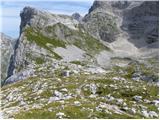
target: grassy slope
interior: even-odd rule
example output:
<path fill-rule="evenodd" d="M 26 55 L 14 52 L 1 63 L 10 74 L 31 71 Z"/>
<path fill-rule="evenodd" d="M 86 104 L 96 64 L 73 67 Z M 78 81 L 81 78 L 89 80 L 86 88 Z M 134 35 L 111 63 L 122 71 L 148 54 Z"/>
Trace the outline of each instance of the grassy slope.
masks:
<path fill-rule="evenodd" d="M 42 78 L 41 79 L 37 77 L 33 78 L 30 78 L 27 80 L 6 86 L 2 88 L 2 91 L 5 91 L 7 95 L 7 90 L 17 88 L 21 90 L 21 92 L 27 92 L 27 95 L 24 97 L 27 97 L 26 102 L 29 101 L 33 101 L 33 103 L 38 103 L 42 99 L 46 99 L 48 100 L 52 95 L 54 90 L 60 90 L 63 88 L 67 88 L 69 92 L 69 93 L 76 94 L 76 89 L 82 86 L 81 91 L 81 98 L 80 96 L 74 97 L 68 100 L 64 100 L 65 104 L 58 102 L 53 102 L 49 104 L 43 103 L 41 103 L 45 105 L 42 108 L 38 109 L 31 109 L 28 111 L 23 111 L 23 110 L 15 115 L 14 114 L 14 118 L 42 118 L 40 119 L 47 118 L 57 118 L 55 113 L 62 112 L 68 115 L 64 118 L 95 118 L 93 117 L 102 118 L 142 118 L 142 117 L 138 112 L 134 115 L 129 116 L 124 114 L 123 115 L 115 114 L 117 113 L 112 113 L 112 115 L 108 114 L 103 111 L 100 112 L 96 111 L 96 107 L 102 102 L 113 105 L 117 103 L 114 101 L 108 102 L 101 98 L 101 97 L 105 96 L 109 94 L 116 98 L 122 98 L 126 102 L 128 107 L 132 107 L 133 105 L 133 101 L 132 97 L 136 95 L 139 95 L 143 97 L 143 99 L 153 100 L 158 99 L 158 91 L 159 87 L 157 86 L 152 86 L 143 81 L 136 82 L 132 80 L 128 77 L 129 78 L 125 81 L 115 81 L 111 79 L 116 76 L 126 77 L 124 76 L 126 75 L 118 74 L 117 67 L 114 71 L 103 76 L 99 75 L 87 75 L 81 74 L 80 76 L 78 75 L 74 75 L 70 77 L 66 78 L 60 77 L 61 81 L 59 81 L 56 77 L 52 76 L 46 76 Z M 34 86 L 38 83 L 36 82 L 40 82 L 42 86 L 45 83 L 47 83 L 47 88 L 40 94 L 41 98 L 36 100 L 33 99 L 33 95 L 35 97 L 39 96 L 32 92 L 32 87 L 28 87 L 31 85 Z M 87 88 L 86 85 L 91 83 L 95 83 L 99 86 L 96 94 L 99 95 L 95 98 L 89 98 L 90 93 L 91 95 L 90 89 Z M 148 107 L 146 109 L 158 112 L 158 110 L 153 104 L 139 103 L 137 101 L 136 106 L 137 104 L 136 109 L 138 110 L 140 109 L 139 105 L 143 105 Z M 74 101 L 80 101 L 82 105 L 80 106 L 76 106 L 74 105 Z M 114 89 L 113 87 L 109 87 L 110 85 L 114 85 L 118 86 L 118 89 Z M 11 106 L 15 106 L 19 104 L 17 103 L 13 104 L 9 105 Z M 20 88 L 25 85 L 27 86 L 22 89 Z M 121 108 L 121 105 L 118 105 L 119 108 Z M 148 89 L 143 90 L 144 87 Z M 126 112 L 130 115 L 132 113 Z M 130 86 L 127 89 L 126 86 Z M 49 109 L 53 109 L 50 112 Z M 128 71 L 128 75 L 129 73 L 131 71 Z M 4 99 L 6 98 L 2 98 L 2 100 Z M 55 76 L 57 76 L 56 73 Z"/>

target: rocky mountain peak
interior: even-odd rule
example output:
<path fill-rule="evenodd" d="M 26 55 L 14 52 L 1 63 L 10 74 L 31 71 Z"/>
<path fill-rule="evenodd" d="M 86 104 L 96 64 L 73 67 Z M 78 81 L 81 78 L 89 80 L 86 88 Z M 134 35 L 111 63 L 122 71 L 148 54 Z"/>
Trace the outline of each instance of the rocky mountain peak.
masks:
<path fill-rule="evenodd" d="M 30 25 L 30 21 L 33 17 L 35 15 L 38 13 L 37 9 L 27 6 L 28 7 L 23 7 L 25 8 L 21 11 L 20 15 L 21 19 L 20 32 L 22 31 L 23 27 L 25 27 L 27 24 Z"/>
<path fill-rule="evenodd" d="M 72 29 L 75 29 L 74 25 L 79 23 L 78 22 L 77 20 L 72 18 L 72 17 L 67 15 L 63 15 L 55 14 L 34 8 L 30 7 L 26 7 L 21 11 L 20 15 L 21 19 L 20 32 L 21 34 L 26 26 L 30 26 L 34 28 L 41 29 L 46 28 L 44 27 L 49 26 L 59 23 L 61 23 L 67 26 Z"/>
<path fill-rule="evenodd" d="M 72 18 L 78 20 L 76 21 L 81 21 L 82 20 L 82 16 L 78 13 L 73 13 L 72 16 Z"/>
<path fill-rule="evenodd" d="M 110 4 L 108 3 L 110 2 L 103 1 L 95 0 L 93 4 L 89 10 L 89 14 L 90 13 L 95 10 L 98 9 L 102 9 L 111 8 Z"/>
<path fill-rule="evenodd" d="M 103 10 L 112 11 L 112 8 L 116 9 L 114 8 L 119 9 L 123 9 L 127 8 L 130 4 L 132 2 L 128 1 L 101 1 L 98 0 L 94 1 L 94 2 L 90 9 L 89 8 L 89 13 L 93 11 L 98 9 L 99 10 Z"/>

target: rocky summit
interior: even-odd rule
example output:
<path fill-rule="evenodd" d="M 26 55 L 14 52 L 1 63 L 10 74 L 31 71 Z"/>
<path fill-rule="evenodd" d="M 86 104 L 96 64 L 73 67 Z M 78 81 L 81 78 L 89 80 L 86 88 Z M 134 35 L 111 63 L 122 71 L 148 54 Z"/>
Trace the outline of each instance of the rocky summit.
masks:
<path fill-rule="evenodd" d="M 3 82 L 1 92 L 1 118 L 37 119 L 61 119 L 65 118 L 70 119 L 75 119 L 79 118 L 88 119 L 119 119 L 121 118 L 126 119 L 147 118 L 158 119 L 159 115 L 159 85 L 159 36 L 158 32 L 159 16 L 159 5 L 158 1 L 98 1 L 96 0 L 90 8 L 87 14 L 83 17 L 77 12 L 70 16 L 66 15 L 53 14 L 46 11 L 40 10 L 27 6 L 20 13 L 21 20 L 20 29 L 20 35 L 13 48 L 10 42 L 2 37 L 2 49 L 2 64 L 1 74 Z"/>

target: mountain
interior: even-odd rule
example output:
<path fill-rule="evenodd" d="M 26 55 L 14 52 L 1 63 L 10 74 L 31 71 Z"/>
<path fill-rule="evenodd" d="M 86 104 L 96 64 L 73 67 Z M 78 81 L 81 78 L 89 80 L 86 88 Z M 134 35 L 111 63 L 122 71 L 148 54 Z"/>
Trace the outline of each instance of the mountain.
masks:
<path fill-rule="evenodd" d="M 0 33 L 1 43 L 1 81 L 5 80 L 7 76 L 7 73 L 10 60 L 10 56 L 13 54 L 14 48 L 15 40 L 8 36 L 3 33 Z"/>
<path fill-rule="evenodd" d="M 35 67 L 39 62 L 46 63 L 42 61 L 49 61 L 45 64 L 52 64 L 48 62 L 61 60 L 62 62 L 65 61 L 69 62 L 76 61 L 80 61 L 88 62 L 97 54 L 101 51 L 104 50 L 109 51 L 109 48 L 101 43 L 100 41 L 94 38 L 86 32 L 85 33 L 82 27 L 81 29 L 79 22 L 71 17 L 70 16 L 62 15 L 55 15 L 42 11 L 37 10 L 33 8 L 27 7 L 25 7 L 21 13 L 21 21 L 22 21 L 20 26 L 21 30 L 21 34 L 15 48 L 15 53 L 12 57 L 8 75 L 10 76 L 23 70 L 23 69 Z M 44 58 L 43 60 L 40 58 Z"/>
<path fill-rule="evenodd" d="M 132 56 L 138 56 L 142 54 L 144 54 L 144 50 L 146 47 L 149 48 L 154 49 L 159 47 L 158 44 L 158 40 L 159 36 L 158 32 L 159 18 L 158 13 L 159 15 L 159 8 L 158 1 L 148 2 L 143 2 L 117 1 L 108 2 L 104 1 L 95 1 L 92 6 L 89 10 L 89 12 L 83 19 L 84 23 L 84 28 L 93 36 L 98 39 L 100 39 L 109 43 L 110 43 L 110 47 L 115 50 L 116 54 L 118 52 L 122 54 L 120 55 L 127 54 L 132 54 Z M 157 51 L 156 55 L 157 53 L 158 55 L 158 49 Z"/>
<path fill-rule="evenodd" d="M 33 8 L 27 7 L 22 11 L 21 16 L 21 23 L 20 27 L 21 35 L 17 44 L 16 52 L 12 60 L 9 71 L 9 76 L 20 71 L 22 69 L 29 65 L 33 66 L 33 61 L 44 56 L 51 56 L 49 57 L 45 57 L 46 61 L 53 58 L 60 59 L 67 61 L 75 61 L 76 59 L 80 59 L 80 61 L 90 61 L 90 59 L 94 59 L 99 65 L 103 66 L 107 66 L 111 63 L 108 62 L 104 65 L 103 61 L 110 61 L 110 57 L 117 57 L 140 56 L 147 52 L 145 56 L 154 55 L 158 53 L 158 49 L 152 50 L 147 50 L 150 48 L 158 48 L 158 44 L 154 42 L 158 42 L 158 7 L 156 2 L 150 2 L 149 6 L 146 2 L 115 2 L 95 1 L 90 9 L 88 14 L 83 18 L 82 22 L 77 20 L 76 16 L 80 17 L 80 15 L 74 14 L 72 17 L 64 15 L 55 15 L 48 13 L 44 11 L 40 11 Z M 138 24 L 145 23 L 144 21 L 146 21 L 146 25 L 141 26 L 130 27 L 134 24 Z M 151 8 L 154 6 L 152 13 L 153 14 L 149 13 L 149 7 Z M 102 40 L 110 43 L 109 45 L 103 44 Z M 134 29 L 137 33 L 133 33 L 129 28 Z M 142 37 L 137 38 L 138 32 L 140 36 L 145 33 Z M 141 13 L 134 10 L 142 9 Z M 141 16 L 146 16 L 147 21 Z M 136 19 L 137 23 L 130 18 Z M 102 54 L 107 57 L 101 58 Z M 29 49 L 32 45 L 34 49 Z M 149 36 L 146 40 L 146 34 Z M 90 57 L 96 55 L 96 58 Z M 135 14 L 129 14 L 133 12 L 133 10 Z M 127 25 L 123 24 L 125 23 L 130 23 Z M 67 53 L 61 52 L 65 50 Z M 148 51 L 156 51 L 150 53 Z M 40 35 L 42 40 L 39 40 Z M 94 41 L 92 46 L 91 41 Z M 78 55 L 79 54 L 76 58 L 76 51 Z M 113 52 L 109 51 L 110 48 Z M 146 11 L 149 14 L 145 14 Z M 38 52 L 40 49 L 40 55 Z M 31 52 L 34 55 L 30 55 Z M 97 47 L 99 50 L 96 49 L 96 45 Z M 148 27 L 144 28 L 143 26 Z M 147 33 L 144 32 L 147 30 Z M 138 48 L 141 46 L 141 49 Z M 150 24 L 152 27 L 151 29 Z"/>
<path fill-rule="evenodd" d="M 158 94 L 159 68 L 158 54 L 159 50 L 158 43 L 159 43 L 158 28 L 158 2 L 154 1 L 147 2 L 143 1 L 136 2 L 132 1 L 95 1 L 87 13 L 83 18 L 77 12 L 71 16 L 54 14 L 30 7 L 25 7 L 20 14 L 21 19 L 20 30 L 20 35 L 15 45 L 13 54 L 10 58 L 10 61 L 8 69 L 8 75 L 4 85 L 2 88 L 2 112 L 3 118 L 37 118 L 53 118 L 86 118 L 90 119 L 105 118 L 158 118 L 158 104 L 159 98 Z"/>

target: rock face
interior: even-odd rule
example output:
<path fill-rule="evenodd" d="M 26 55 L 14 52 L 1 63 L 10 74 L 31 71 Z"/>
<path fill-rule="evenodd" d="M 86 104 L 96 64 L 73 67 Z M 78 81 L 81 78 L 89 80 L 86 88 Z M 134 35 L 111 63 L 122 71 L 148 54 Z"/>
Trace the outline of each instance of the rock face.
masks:
<path fill-rule="evenodd" d="M 89 10 L 89 12 L 83 19 L 77 12 L 71 16 L 63 15 L 57 15 L 42 11 L 30 7 L 26 7 L 20 12 L 21 19 L 20 32 L 20 36 L 15 46 L 14 54 L 11 58 L 11 60 L 8 73 L 8 77 L 12 75 L 22 71 L 32 66 L 34 69 L 38 64 L 38 66 L 48 61 L 47 65 L 48 64 L 52 64 L 52 62 L 57 60 L 69 62 L 74 61 L 84 61 L 91 64 L 91 60 L 95 64 L 107 68 L 111 66 L 110 62 L 113 57 L 133 57 L 137 59 L 142 56 L 145 50 L 145 56 L 153 53 L 157 55 L 158 37 L 158 6 L 157 2 L 138 2 L 116 1 L 95 1 Z M 155 52 L 152 50 L 148 50 L 151 48 L 156 48 Z"/>
<path fill-rule="evenodd" d="M 77 15 L 70 16 L 62 15 L 56 15 L 42 11 L 29 7 L 25 7 L 21 13 L 20 16 L 21 16 L 20 35 L 15 47 L 14 54 L 11 59 L 10 66 L 8 74 L 8 77 L 12 75 L 22 71 L 26 69 L 30 66 L 36 67 L 38 64 L 42 64 L 46 62 L 47 60 L 49 65 L 50 64 L 54 61 L 60 60 L 69 62 L 72 61 L 80 61 L 84 60 L 88 61 L 91 57 L 98 53 L 102 50 L 107 50 L 109 49 L 98 40 L 94 38 L 86 32 L 84 32 L 83 28 L 79 27 L 79 20 L 78 22 L 75 17 L 74 20 L 72 16 L 77 17 Z M 79 18 L 80 20 L 80 15 Z"/>
<path fill-rule="evenodd" d="M 74 13 L 73 15 L 72 13 L 72 18 L 80 22 L 81 22 L 81 21 L 83 17 L 78 13 Z"/>
<path fill-rule="evenodd" d="M 89 9 L 89 12 L 83 19 L 84 28 L 92 35 L 97 38 L 108 42 L 112 42 L 114 41 L 116 36 L 119 32 L 117 22 L 116 23 L 117 17 L 113 14 L 112 9 L 112 7 L 110 3 L 111 2 L 101 1 L 96 1 L 92 4 L 94 5 Z"/>
<path fill-rule="evenodd" d="M 145 2 L 141 1 L 137 2 L 123 1 L 95 1 L 89 10 L 89 12 L 83 19 L 84 23 L 84 27 L 90 34 L 99 39 L 109 42 L 109 43 L 115 41 L 119 39 L 119 35 L 124 33 L 126 31 L 129 37 L 124 37 L 124 39 L 126 39 L 133 44 L 138 48 L 144 47 L 148 45 L 153 43 L 158 42 L 158 37 L 159 39 L 158 32 L 159 11 L 159 7 L 158 2 L 154 1 L 150 2 L 151 1 Z M 155 46 L 153 47 L 159 47 L 157 46 L 159 45 Z"/>
<path fill-rule="evenodd" d="M 159 16 L 159 5 L 158 1 L 145 1 L 147 2 L 131 3 L 129 7 L 124 10 L 123 15 L 123 21 L 122 28 L 126 30 L 129 33 L 130 37 L 129 41 L 133 43 L 137 48 L 143 47 L 149 44 L 155 43 L 156 42 L 158 44 L 159 34 L 158 30 Z M 153 46 L 158 48 L 158 45 L 157 46 Z"/>
<path fill-rule="evenodd" d="M 11 55 L 12 55 L 14 50 L 12 49 L 14 48 L 15 40 L 8 36 L 2 33 L 0 33 L 1 43 L 1 78 L 2 82 L 7 76 L 7 73 L 10 60 Z"/>

